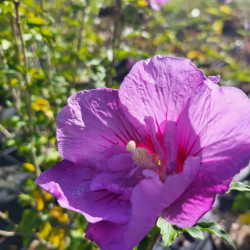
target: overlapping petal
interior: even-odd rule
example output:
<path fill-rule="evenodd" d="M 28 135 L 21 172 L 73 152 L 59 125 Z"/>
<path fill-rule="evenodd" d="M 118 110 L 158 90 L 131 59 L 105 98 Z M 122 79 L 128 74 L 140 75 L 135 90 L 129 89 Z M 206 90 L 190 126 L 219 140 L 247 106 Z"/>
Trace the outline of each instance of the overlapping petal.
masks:
<path fill-rule="evenodd" d="M 154 121 L 156 129 L 157 133 L 160 126 L 166 122 L 166 120 L 175 121 L 178 119 L 179 115 L 196 89 L 202 84 L 205 79 L 205 77 L 202 72 L 193 65 L 189 59 L 160 56 L 156 56 L 151 59 L 137 62 L 124 80 L 119 91 L 119 96 L 122 107 L 126 115 L 137 129 L 144 132 L 146 126 L 145 121 L 145 117 L 152 117 Z"/>
<path fill-rule="evenodd" d="M 109 189 L 107 185 L 107 179 L 99 189 L 95 185 L 95 179 L 98 174 L 96 171 L 91 168 L 64 160 L 64 161 L 59 162 L 54 166 L 43 173 L 36 181 L 37 184 L 56 197 L 60 206 L 83 214 L 89 222 L 95 223 L 95 222 L 103 220 L 108 220 L 121 223 L 127 222 L 130 216 L 130 204 L 123 194 L 126 190 L 126 187 L 119 180 L 120 176 L 114 175 L 107 176 L 104 178 L 109 178 Z M 119 198 L 120 195 L 124 197 Z M 94 186 L 94 188 L 90 186 Z"/>
<path fill-rule="evenodd" d="M 92 224 L 90 223 L 87 228 L 86 237 L 96 242 L 104 250 L 114 250 L 118 249 L 123 250 L 130 250 L 139 243 L 151 228 L 160 214 L 163 208 L 170 206 L 190 185 L 198 173 L 200 160 L 198 157 L 191 157 L 186 160 L 184 171 L 179 174 L 169 176 L 165 183 L 160 182 L 158 174 L 152 175 L 152 178 L 142 180 L 134 189 L 131 197 L 132 211 L 131 217 L 128 223 L 121 224 L 104 221 Z"/>
<path fill-rule="evenodd" d="M 57 117 L 57 138 L 60 155 L 65 159 L 77 163 L 81 163 L 82 161 L 95 163 L 102 151 L 113 145 L 118 145 L 125 147 L 128 141 L 133 140 L 138 141 L 142 140 L 132 127 L 129 121 L 124 117 L 122 112 L 118 106 L 118 94 L 117 90 L 103 89 L 97 90 L 89 90 L 81 91 L 71 96 L 68 100 L 68 105 L 64 107 Z"/>
<path fill-rule="evenodd" d="M 165 210 L 165 217 L 169 222 L 182 227 L 192 226 L 204 213 L 211 209 L 217 193 L 223 193 L 227 190 L 232 177 L 248 164 L 250 157 L 250 102 L 246 95 L 238 89 L 231 87 L 220 87 L 207 80 L 204 85 L 198 90 L 181 116 L 178 122 L 180 133 L 180 144 L 185 145 L 183 150 L 186 150 L 186 154 L 199 156 L 201 159 L 201 166 L 199 174 L 192 184 L 178 200 L 169 208 Z"/>

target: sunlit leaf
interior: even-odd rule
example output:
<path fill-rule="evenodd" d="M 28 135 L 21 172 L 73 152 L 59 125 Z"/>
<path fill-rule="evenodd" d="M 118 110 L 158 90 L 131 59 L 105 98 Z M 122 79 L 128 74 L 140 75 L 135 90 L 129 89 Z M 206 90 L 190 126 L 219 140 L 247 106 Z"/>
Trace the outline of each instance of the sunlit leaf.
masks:
<path fill-rule="evenodd" d="M 54 208 L 50 210 L 50 215 L 51 215 L 59 221 L 59 222 L 64 223 L 68 221 L 68 216 L 65 212 L 64 214 L 63 211 L 61 207 L 58 206 L 54 207 Z"/>
<path fill-rule="evenodd" d="M 226 14 L 231 14 L 231 8 L 227 5 L 223 5 L 221 6 L 220 7 L 220 11 Z"/>
<path fill-rule="evenodd" d="M 32 16 L 34 17 L 29 17 L 27 21 L 28 24 L 40 26 L 41 24 L 41 26 L 46 24 L 45 20 L 41 17 L 39 16 Z"/>
<path fill-rule="evenodd" d="M 250 225 L 250 210 L 247 211 L 239 216 L 238 219 L 241 223 L 245 224 Z"/>
<path fill-rule="evenodd" d="M 143 7 L 148 5 L 149 4 L 145 1 L 147 0 L 137 0 L 138 5 Z"/>
<path fill-rule="evenodd" d="M 213 29 L 219 36 L 221 34 L 223 27 L 223 22 L 220 20 L 216 20 L 213 25 Z"/>
<path fill-rule="evenodd" d="M 161 217 L 159 217 L 156 224 L 160 229 L 164 246 L 164 247 L 168 247 L 169 246 L 173 243 L 175 239 L 182 231 L 181 229 L 174 228 L 174 227 Z"/>
<path fill-rule="evenodd" d="M 48 240 L 49 240 L 50 243 L 57 246 L 59 250 L 63 250 L 64 248 L 65 243 L 64 238 L 65 234 L 65 230 L 60 228 L 52 228 L 50 235 Z"/>
<path fill-rule="evenodd" d="M 195 226 L 188 228 L 183 228 L 184 231 L 188 233 L 194 238 L 198 238 L 202 240 L 204 239 L 204 236 L 202 231 L 199 227 Z"/>
<path fill-rule="evenodd" d="M 221 229 L 219 225 L 214 222 L 199 222 L 201 223 L 197 223 L 196 226 L 200 227 L 203 231 L 207 231 L 223 239 L 229 243 L 232 247 L 232 248 L 236 250 L 237 249 L 234 243 L 231 239 L 227 232 L 225 230 Z"/>
<path fill-rule="evenodd" d="M 35 170 L 35 166 L 33 164 L 29 163 L 23 163 L 24 170 L 25 169 L 29 171 L 34 172 Z"/>
<path fill-rule="evenodd" d="M 137 250 L 143 250 L 148 249 L 149 244 L 149 240 L 150 240 L 148 236 L 145 236 L 144 238 L 139 244 L 137 248 Z"/>
<path fill-rule="evenodd" d="M 242 182 L 231 182 L 229 191 L 235 190 L 239 191 L 243 191 L 250 192 L 250 186 Z"/>
<path fill-rule="evenodd" d="M 39 233 L 39 237 L 43 239 L 47 239 L 52 229 L 52 227 L 50 223 L 51 222 L 46 222 L 41 228 Z"/>

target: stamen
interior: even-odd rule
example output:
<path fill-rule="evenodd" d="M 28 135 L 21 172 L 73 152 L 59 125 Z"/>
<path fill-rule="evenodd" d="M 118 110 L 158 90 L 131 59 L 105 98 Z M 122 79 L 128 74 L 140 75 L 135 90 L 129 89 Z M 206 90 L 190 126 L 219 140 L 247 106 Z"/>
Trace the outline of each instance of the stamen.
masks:
<path fill-rule="evenodd" d="M 149 154 L 149 151 L 145 148 L 141 147 L 137 147 L 136 149 L 136 145 L 135 141 L 132 140 L 128 142 L 126 146 L 126 150 L 132 153 L 132 158 L 136 164 L 136 165 L 140 166 L 151 167 L 155 167 L 157 163 L 158 162 L 154 160 L 155 156 L 154 154 Z"/>
<path fill-rule="evenodd" d="M 130 140 L 127 144 L 126 146 L 126 150 L 130 152 L 133 152 L 136 148 L 136 144 L 134 140 Z"/>

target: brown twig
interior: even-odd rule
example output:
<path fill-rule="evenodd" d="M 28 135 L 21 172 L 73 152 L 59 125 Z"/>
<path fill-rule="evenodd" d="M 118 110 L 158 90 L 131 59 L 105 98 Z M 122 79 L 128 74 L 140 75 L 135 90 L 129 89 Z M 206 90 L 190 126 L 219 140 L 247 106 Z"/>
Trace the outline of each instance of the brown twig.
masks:
<path fill-rule="evenodd" d="M 5 61 L 4 56 L 1 45 L 0 43 L 0 64 L 5 65 L 6 62 Z"/>
<path fill-rule="evenodd" d="M 50 52 L 48 49 L 46 52 L 46 59 L 47 71 L 48 85 L 49 95 L 53 101 L 52 105 L 53 104 L 55 108 L 55 112 L 57 115 L 59 111 L 59 107 L 56 101 L 56 97 L 55 93 L 54 88 L 51 82 L 52 82 L 53 73 L 52 72 L 52 68 Z M 42 14 L 43 19 L 46 21 L 46 5 L 44 0 L 41 0 L 41 4 Z M 55 127 L 52 128 L 55 129 Z"/>
<path fill-rule="evenodd" d="M 9 131 L 0 124 L 0 130 L 4 135 L 6 138 L 11 138 L 12 137 Z"/>
<path fill-rule="evenodd" d="M 15 52 L 15 60 L 18 62 L 20 59 L 20 47 L 17 41 L 17 34 L 15 22 L 15 16 L 13 15 L 11 15 L 11 25 L 13 40 L 16 54 Z"/>
<path fill-rule="evenodd" d="M 0 218 L 4 220 L 9 224 L 12 226 L 14 226 L 12 227 L 16 230 L 18 227 L 18 225 L 13 222 L 6 214 L 0 211 Z"/>
<path fill-rule="evenodd" d="M 20 0 L 13 0 L 15 8 L 16 20 L 16 24 L 18 28 L 19 33 L 19 37 L 21 41 L 21 46 L 23 54 L 23 61 L 25 68 L 24 79 L 25 81 L 27 101 L 28 109 L 28 114 L 29 120 L 28 122 L 31 146 L 31 151 L 30 149 L 31 155 L 32 163 L 35 167 L 35 171 L 37 176 L 39 176 L 41 172 L 41 171 L 38 164 L 35 151 L 35 140 L 33 122 L 33 114 L 32 105 L 31 94 L 32 96 L 30 85 L 30 77 L 28 72 L 29 66 L 28 64 L 27 53 L 24 38 L 22 26 L 22 24 L 19 11 L 20 4 Z"/>
<path fill-rule="evenodd" d="M 74 89 L 76 85 L 77 81 L 77 72 L 79 65 L 81 61 L 79 54 L 80 48 L 81 50 L 83 38 L 82 33 L 84 29 L 85 19 L 85 14 L 88 3 L 88 1 L 86 1 L 85 7 L 82 13 L 80 23 L 80 27 L 78 33 L 78 37 L 75 50 L 76 58 L 73 62 L 72 65 L 72 67 L 74 70 L 73 80 L 71 85 L 69 87 L 69 93 L 71 93 L 72 89 Z"/>
<path fill-rule="evenodd" d="M 48 242 L 44 240 L 39 237 L 39 233 L 37 233 L 30 231 L 17 231 L 18 229 L 18 225 L 13 222 L 9 217 L 2 212 L 0 210 L 0 218 L 4 220 L 14 228 L 14 231 L 8 231 L 0 230 L 0 235 L 7 237 L 11 237 L 21 235 L 21 236 L 26 235 L 32 235 L 35 239 L 39 240 L 39 242 L 47 247 L 47 249 L 56 249 L 56 247 Z"/>
<path fill-rule="evenodd" d="M 29 231 L 8 231 L 0 230 L 0 235 L 6 237 L 21 236 L 30 235 L 34 237 L 36 239 L 42 244 L 45 245 L 46 249 L 56 249 L 58 248 L 54 245 L 53 245 L 45 240 L 40 238 L 39 239 L 39 235 L 40 234 Z"/>
<path fill-rule="evenodd" d="M 112 81 L 112 71 L 114 67 L 116 58 L 116 51 L 120 40 L 121 30 L 121 24 L 122 6 L 122 1 L 120 0 L 116 0 L 116 11 L 113 20 L 113 24 L 112 43 L 112 60 L 109 67 L 108 74 L 107 84 L 106 85 L 108 88 L 111 87 Z"/>

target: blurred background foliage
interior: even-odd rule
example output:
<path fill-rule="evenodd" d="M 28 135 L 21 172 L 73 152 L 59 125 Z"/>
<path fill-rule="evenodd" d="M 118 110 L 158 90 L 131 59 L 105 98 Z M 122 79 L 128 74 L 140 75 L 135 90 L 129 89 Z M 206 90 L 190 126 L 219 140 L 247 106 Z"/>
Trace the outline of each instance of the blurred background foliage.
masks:
<path fill-rule="evenodd" d="M 15 158 L 16 162 L 10 160 L 13 170 L 23 174 L 20 178 L 4 185 L 13 185 L 18 188 L 13 197 L 19 200 L 12 213 L 6 208 L 0 207 L 1 228 L 0 247 L 10 245 L 24 249 L 98 249 L 95 245 L 83 238 L 86 224 L 83 216 L 65 210 L 58 206 L 54 198 L 34 184 L 35 177 L 60 159 L 56 145 L 56 116 L 71 94 L 83 89 L 108 87 L 117 88 L 136 60 L 151 57 L 156 54 L 171 55 L 189 58 L 208 75 L 221 75 L 221 84 L 238 86 L 249 95 L 250 91 L 250 1 L 241 0 L 233 1 L 229 4 L 218 3 L 223 1 L 210 0 L 202 1 L 171 0 L 157 12 L 149 8 L 145 0 L 49 0 L 20 0 L 6 1 L 0 0 L 0 155 Z M 244 193 L 240 193 L 233 205 L 233 213 L 245 213 L 243 217 L 244 223 L 249 223 L 249 197 Z M 0 165 L 1 170 L 6 167 L 6 161 Z M 17 209 L 21 211 L 19 216 L 15 216 Z M 12 235 L 13 242 L 6 243 Z M 9 178 L 0 172 L 1 178 Z"/>

